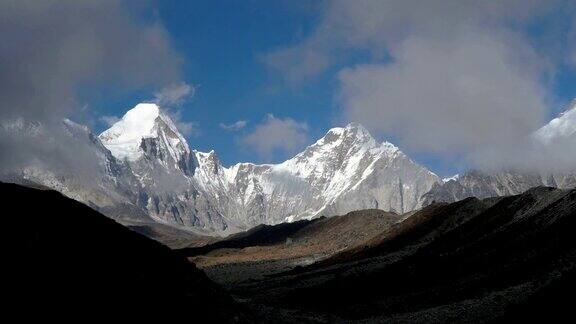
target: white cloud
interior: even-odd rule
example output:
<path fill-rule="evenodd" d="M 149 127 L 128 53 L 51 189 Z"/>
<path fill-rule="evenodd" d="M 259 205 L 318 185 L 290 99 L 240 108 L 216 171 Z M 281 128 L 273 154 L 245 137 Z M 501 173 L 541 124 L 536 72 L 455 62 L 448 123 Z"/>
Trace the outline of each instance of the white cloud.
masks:
<path fill-rule="evenodd" d="M 168 114 L 180 132 L 186 136 L 198 137 L 200 134 L 200 128 L 198 123 L 193 121 L 184 121 L 182 115 L 183 104 L 195 95 L 195 89 L 192 85 L 182 82 L 180 83 L 173 83 L 163 88 L 154 94 L 154 102 L 161 106 Z"/>
<path fill-rule="evenodd" d="M 185 136 L 196 137 L 200 136 L 201 133 L 199 125 L 197 122 L 174 121 L 179 131 Z"/>
<path fill-rule="evenodd" d="M 486 147 L 501 147 L 506 148 L 521 142 L 533 131 L 544 123 L 544 90 L 538 81 L 536 69 L 520 69 L 519 64 L 528 64 L 513 57 L 509 45 L 511 41 L 492 37 L 481 33 L 469 32 L 460 37 L 442 41 L 413 37 L 408 39 L 394 51 L 394 62 L 387 64 L 363 65 L 342 71 L 339 76 L 341 84 L 340 98 L 346 118 L 358 121 L 385 134 L 392 134 L 400 138 L 401 144 L 415 150 L 458 155 L 471 153 Z M 526 54 L 530 48 L 521 47 Z"/>
<path fill-rule="evenodd" d="M 195 91 L 194 87 L 186 83 L 178 83 L 176 84 L 172 84 L 165 87 L 154 95 L 155 97 L 154 102 L 158 103 L 161 106 L 179 106 L 194 95 Z"/>
<path fill-rule="evenodd" d="M 107 126 L 111 126 L 120 120 L 120 118 L 116 116 L 102 116 L 99 118 L 101 122 Z"/>
<path fill-rule="evenodd" d="M 333 0 L 327 2 L 320 14 L 319 23 L 309 35 L 300 42 L 288 47 L 278 48 L 264 55 L 264 61 L 269 68 L 282 74 L 288 81 L 292 82 L 316 76 L 335 64 L 343 61 L 347 56 L 355 54 L 360 50 L 368 51 L 374 58 L 379 58 L 399 44 L 407 37 L 414 35 L 425 35 L 432 38 L 448 38 L 458 33 L 463 27 L 481 25 L 488 29 L 502 28 L 509 22 L 521 22 L 543 12 L 560 2 L 555 0 L 513 0 L 491 1 L 461 0 L 392 0 L 388 1 L 376 0 Z"/>
<path fill-rule="evenodd" d="M 182 111 L 180 110 L 169 109 L 165 109 L 165 111 L 169 116 L 172 121 L 173 121 L 177 128 L 184 136 L 197 137 L 201 135 L 200 127 L 198 123 L 194 121 L 184 121 L 182 117 Z"/>
<path fill-rule="evenodd" d="M 239 141 L 244 145 L 255 151 L 260 157 L 268 161 L 273 159 L 275 153 L 288 154 L 296 152 L 307 144 L 308 140 L 308 125 L 304 122 L 299 122 L 289 118 L 277 118 L 269 113 L 264 120 L 259 124 L 255 126 L 254 130 Z"/>
<path fill-rule="evenodd" d="M 221 123 L 219 124 L 220 128 L 221 128 L 228 131 L 237 131 L 242 129 L 246 126 L 248 122 L 244 120 L 239 120 L 235 122 L 230 124 Z"/>
<path fill-rule="evenodd" d="M 278 72 L 290 83 L 303 81 L 340 66 L 364 56 L 364 63 L 340 69 L 338 76 L 340 87 L 337 97 L 344 120 L 361 122 L 381 136 L 390 136 L 413 152 L 434 153 L 443 161 L 463 162 L 469 167 L 530 165 L 530 161 L 519 161 L 519 157 L 534 156 L 529 140 L 529 134 L 543 124 L 551 97 L 544 82 L 553 79 L 555 70 L 567 62 L 576 62 L 576 26 L 568 35 L 565 28 L 576 22 L 555 21 L 539 36 L 528 39 L 525 30 L 539 18 L 562 11 L 565 17 L 575 17 L 574 5 L 566 1 L 524 0 L 485 1 L 465 0 L 354 0 L 328 0 L 320 13 L 317 26 L 299 42 L 287 47 L 275 49 L 264 56 L 264 61 L 270 69 Z"/>

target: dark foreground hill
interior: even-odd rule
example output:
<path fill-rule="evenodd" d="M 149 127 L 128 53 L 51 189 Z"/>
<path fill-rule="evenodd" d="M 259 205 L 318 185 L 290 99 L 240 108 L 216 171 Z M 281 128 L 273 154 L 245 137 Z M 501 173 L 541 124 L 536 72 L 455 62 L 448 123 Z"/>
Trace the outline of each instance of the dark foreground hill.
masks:
<path fill-rule="evenodd" d="M 365 241 L 307 266 L 294 268 L 283 273 L 227 284 L 233 293 L 242 298 L 256 311 L 279 322 L 347 322 L 426 323 L 465 322 L 469 323 L 533 321 L 550 322 L 573 322 L 576 318 L 571 305 L 576 293 L 576 191 L 539 187 L 520 195 L 482 200 L 471 198 L 452 204 L 434 204 L 419 211 L 400 223 L 382 228 L 381 232 Z"/>
<path fill-rule="evenodd" d="M 3 268 L 10 273 L 2 278 L 2 294 L 15 303 L 21 302 L 29 307 L 49 304 L 68 305 L 72 303 L 100 309 L 100 302 L 121 301 L 121 305 L 142 301 L 162 304 L 168 301 L 183 300 L 190 308 L 191 316 L 210 319 L 217 322 L 233 322 L 245 318 L 236 303 L 220 288 L 208 279 L 203 272 L 168 248 L 123 226 L 80 203 L 65 197 L 55 191 L 26 188 L 18 185 L 0 183 L 0 194 L 2 205 L 16 207 L 3 212 L 3 239 L 9 244 L 7 249 L 8 255 L 3 258 Z M 134 311 L 141 314 L 144 310 Z"/>

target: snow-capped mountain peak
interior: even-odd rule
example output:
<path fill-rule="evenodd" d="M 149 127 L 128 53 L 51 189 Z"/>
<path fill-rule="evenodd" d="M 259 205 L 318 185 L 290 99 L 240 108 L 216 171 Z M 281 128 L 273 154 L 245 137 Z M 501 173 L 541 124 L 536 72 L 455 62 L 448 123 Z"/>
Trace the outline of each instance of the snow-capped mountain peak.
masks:
<path fill-rule="evenodd" d="M 344 127 L 336 127 L 329 130 L 324 137 L 317 141 L 314 145 L 324 145 L 332 143 L 340 144 L 344 139 L 348 139 L 348 143 L 360 144 L 364 144 L 370 146 L 376 145 L 376 141 L 369 132 L 369 131 L 360 124 L 353 122 Z"/>
<path fill-rule="evenodd" d="M 161 110 L 159 106 L 153 103 L 140 103 L 126 113 L 121 120 L 117 122 L 108 129 L 100 134 L 99 137 L 104 145 L 108 148 L 115 157 L 121 160 L 135 161 L 141 158 L 146 150 L 144 141 L 151 138 L 160 140 L 161 144 L 166 148 L 168 154 L 177 162 L 186 154 L 190 152 L 188 145 L 185 139 L 179 132 L 175 125 L 165 112 Z"/>
<path fill-rule="evenodd" d="M 357 181 L 361 181 L 364 173 L 370 173 L 374 162 L 381 159 L 392 159 L 399 154 L 403 154 L 396 146 L 388 142 L 378 143 L 372 136 L 367 129 L 357 123 L 351 123 L 344 127 L 336 127 L 329 130 L 326 135 L 307 148 L 302 152 L 291 159 L 272 167 L 273 171 L 293 174 L 316 185 L 325 186 L 325 190 L 331 187 L 333 191 L 340 192 L 340 188 L 344 187 L 344 183 L 352 185 Z"/>
<path fill-rule="evenodd" d="M 378 143 L 367 129 L 362 125 L 353 121 L 343 128 L 334 128 L 329 131 L 327 135 L 331 133 L 339 134 L 342 138 L 347 140 L 352 146 L 361 147 L 371 149 L 376 149 L 381 152 L 390 155 L 401 153 L 398 147 L 391 143 L 387 141 L 381 142 L 383 143 Z"/>
<path fill-rule="evenodd" d="M 351 209 L 356 207 L 355 202 L 342 202 L 348 199 L 371 200 L 367 204 L 373 207 L 399 211 L 412 209 L 418 205 L 418 194 L 430 187 L 439 180 L 437 176 L 413 162 L 394 145 L 386 141 L 381 143 L 375 140 L 366 128 L 356 123 L 351 123 L 344 127 L 331 128 L 325 136 L 291 159 L 271 167 L 271 174 L 288 174 L 300 179 L 309 185 L 311 189 L 310 194 L 321 203 L 315 210 L 310 211 L 310 215 L 327 214 Z M 393 188 L 389 191 L 379 191 L 380 186 Z M 290 215 L 290 220 L 298 219 L 299 216 Z M 379 183 L 374 179 L 381 179 L 385 183 Z M 365 191 L 369 187 L 372 192 Z"/>
<path fill-rule="evenodd" d="M 358 138 L 358 139 L 367 140 L 372 140 L 373 138 L 369 131 L 362 125 L 356 122 L 351 122 L 344 127 L 344 132 L 348 134 L 348 136 L 354 136 Z"/>

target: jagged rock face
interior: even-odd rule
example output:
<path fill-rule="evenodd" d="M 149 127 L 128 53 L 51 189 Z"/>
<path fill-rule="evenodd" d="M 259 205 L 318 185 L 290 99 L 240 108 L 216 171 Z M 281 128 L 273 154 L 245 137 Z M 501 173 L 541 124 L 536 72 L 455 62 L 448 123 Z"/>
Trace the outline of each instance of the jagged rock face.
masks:
<path fill-rule="evenodd" d="M 311 196 L 319 198 L 315 204 L 307 204 L 316 208 L 306 211 L 305 216 L 345 214 L 350 211 L 365 208 L 378 208 L 383 210 L 400 212 L 420 207 L 419 197 L 429 190 L 433 184 L 439 180 L 436 175 L 413 162 L 395 146 L 388 142 L 377 143 L 367 131 L 360 124 L 351 124 L 346 127 L 331 129 L 326 136 L 295 157 L 275 167 L 275 169 L 292 175 L 309 184 L 312 189 Z M 300 218 L 297 213 L 295 218 Z"/>
<path fill-rule="evenodd" d="M 375 208 L 396 211 L 412 210 L 421 206 L 419 198 L 439 180 L 436 175 L 411 161 L 391 143 L 377 143 L 361 125 L 351 124 L 346 127 L 332 129 L 321 139 L 293 158 L 277 165 L 258 165 L 243 163 L 226 168 L 207 158 L 199 158 L 199 167 L 194 176 L 206 194 L 229 220 L 248 227 L 263 223 L 272 224 L 324 215 L 328 216 L 339 215 L 361 208 Z"/>
<path fill-rule="evenodd" d="M 576 176 L 570 173 L 542 174 L 513 171 L 504 171 L 488 173 L 476 170 L 474 170 L 441 184 L 439 183 L 435 184 L 431 190 L 423 196 L 423 204 L 428 205 L 434 201 L 439 202 L 453 202 L 461 200 L 468 197 L 484 198 L 491 197 L 515 195 L 520 194 L 534 187 L 541 186 L 548 186 L 564 189 L 576 187 Z"/>
<path fill-rule="evenodd" d="M 396 147 L 388 142 L 378 143 L 361 125 L 351 124 L 344 128 L 332 128 L 324 137 L 293 158 L 277 165 L 256 165 L 242 162 L 229 168 L 223 167 L 214 152 L 205 153 L 191 150 L 170 119 L 155 104 L 140 104 L 126 114 L 123 119 L 98 137 L 117 159 L 125 161 L 141 184 L 136 204 L 158 221 L 202 229 L 212 232 L 232 232 L 264 223 L 271 224 L 323 215 L 330 216 L 364 208 L 377 208 L 399 212 L 412 210 L 421 206 L 420 197 L 439 181 L 436 175 L 413 162 Z"/>
<path fill-rule="evenodd" d="M 126 113 L 123 118 L 109 129 L 98 135 L 101 141 L 117 159 L 124 161 L 129 166 L 132 173 L 138 180 L 139 186 L 135 203 L 151 217 L 159 222 L 190 228 L 196 228 L 211 232 L 222 232 L 236 228 L 229 229 L 229 224 L 210 199 L 203 193 L 194 176 L 197 171 L 202 172 L 199 168 L 198 154 L 190 150 L 186 141 L 169 117 L 154 104 L 140 104 Z M 209 168 L 209 163 L 204 163 L 204 168 Z"/>

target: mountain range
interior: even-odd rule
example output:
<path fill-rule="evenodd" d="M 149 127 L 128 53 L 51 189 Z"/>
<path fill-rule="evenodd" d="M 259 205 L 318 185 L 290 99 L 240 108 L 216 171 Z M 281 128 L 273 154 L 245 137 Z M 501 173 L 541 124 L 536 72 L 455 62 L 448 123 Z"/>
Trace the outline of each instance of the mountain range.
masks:
<path fill-rule="evenodd" d="M 167 113 L 154 103 L 141 103 L 130 110 L 117 122 L 97 137 L 86 127 L 65 119 L 63 126 L 67 135 L 82 146 L 94 162 L 88 174 L 79 174 L 66 168 L 55 170 L 35 164 L 1 176 L 15 182 L 30 181 L 50 187 L 87 204 L 109 216 L 127 223 L 155 222 L 207 234 L 226 234 L 245 230 L 260 224 L 275 224 L 325 216 L 341 215 L 360 209 L 379 209 L 400 214 L 418 209 L 435 201 L 453 202 L 470 196 L 484 197 L 519 194 L 534 186 L 545 185 L 567 188 L 576 186 L 575 174 L 538 174 L 509 171 L 490 172 L 470 171 L 462 175 L 443 180 L 430 170 L 416 163 L 390 142 L 377 142 L 362 125 L 355 123 L 331 129 L 320 139 L 292 158 L 278 164 L 264 164 L 240 163 L 227 167 L 223 166 L 214 150 L 207 153 L 191 149 Z M 547 141 L 557 137 L 573 137 L 576 126 L 576 109 L 572 108 L 535 133 L 536 138 Z M 29 131 L 29 127 L 12 127 L 17 131 Z M 34 132 L 42 133 L 41 127 Z"/>

